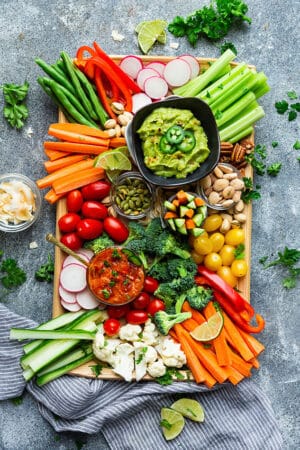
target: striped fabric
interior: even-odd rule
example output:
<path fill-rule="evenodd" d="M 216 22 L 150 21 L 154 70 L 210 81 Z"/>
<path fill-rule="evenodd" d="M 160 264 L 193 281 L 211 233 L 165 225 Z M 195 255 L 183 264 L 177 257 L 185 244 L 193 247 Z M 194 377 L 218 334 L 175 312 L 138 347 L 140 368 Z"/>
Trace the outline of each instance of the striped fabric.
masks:
<path fill-rule="evenodd" d="M 269 401 L 258 387 L 251 380 L 246 380 L 236 387 L 228 384 L 211 390 L 191 382 L 175 382 L 169 386 L 162 386 L 153 382 L 127 383 L 119 381 L 92 380 L 78 377 L 64 376 L 42 387 L 37 387 L 33 381 L 27 384 L 26 388 L 37 401 L 40 412 L 56 431 L 73 431 L 91 434 L 102 430 L 111 450 L 139 450 L 167 449 L 196 450 L 202 449 L 219 450 L 276 450 L 282 448 L 282 439 Z M 10 327 L 35 327 L 34 322 L 16 315 L 0 304 L 0 400 L 20 396 L 25 387 L 19 365 L 19 358 L 22 353 L 21 344 L 8 339 Z M 183 431 L 174 441 L 166 442 L 161 433 L 159 424 L 161 407 L 170 406 L 173 401 L 184 396 L 195 398 L 201 402 L 205 410 L 205 422 L 200 424 L 187 420 Z"/>

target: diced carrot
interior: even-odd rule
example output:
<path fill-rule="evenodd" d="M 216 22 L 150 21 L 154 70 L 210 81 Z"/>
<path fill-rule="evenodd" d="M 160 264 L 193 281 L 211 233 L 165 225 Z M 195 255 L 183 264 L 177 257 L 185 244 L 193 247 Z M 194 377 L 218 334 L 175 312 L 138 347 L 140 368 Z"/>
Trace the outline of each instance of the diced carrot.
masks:
<path fill-rule="evenodd" d="M 71 153 L 67 152 L 57 151 L 56 150 L 44 149 L 44 151 L 50 161 L 54 161 L 61 158 L 69 155 Z"/>
<path fill-rule="evenodd" d="M 185 222 L 185 226 L 187 230 L 190 230 L 196 227 L 195 222 L 191 219 L 186 219 Z"/>
<path fill-rule="evenodd" d="M 56 194 L 64 194 L 72 190 L 77 189 L 83 186 L 97 181 L 105 177 L 105 171 L 100 168 L 95 168 L 93 167 L 88 169 L 77 172 L 75 177 L 73 173 L 60 178 L 53 182 L 53 188 Z"/>
<path fill-rule="evenodd" d="M 57 123 L 51 124 L 51 129 L 54 130 L 60 131 L 60 130 L 83 135 L 96 137 L 101 138 L 107 138 L 108 133 L 105 131 L 84 125 L 75 123 L 70 123 L 67 122 L 63 123 Z"/>
<path fill-rule="evenodd" d="M 172 200 L 172 204 L 176 207 L 179 207 L 179 202 L 176 198 Z"/>
<path fill-rule="evenodd" d="M 58 200 L 64 196 L 64 194 L 57 195 L 53 189 L 51 189 L 45 194 L 44 198 L 48 203 L 53 204 L 57 202 Z"/>
<path fill-rule="evenodd" d="M 196 197 L 195 196 L 194 201 L 197 207 L 205 205 L 205 201 L 201 198 L 200 197 Z"/>
<path fill-rule="evenodd" d="M 178 217 L 177 214 L 171 211 L 169 211 L 164 214 L 164 219 L 168 220 L 169 219 L 176 218 Z"/>
<path fill-rule="evenodd" d="M 109 139 L 102 145 L 95 145 L 79 143 L 65 142 L 57 141 L 59 142 L 49 141 L 44 141 L 44 147 L 47 151 L 48 149 L 53 150 L 63 151 L 71 153 L 93 154 L 96 155 L 100 154 L 103 152 L 108 150 L 109 146 Z"/>
<path fill-rule="evenodd" d="M 186 192 L 183 190 L 179 190 L 176 194 L 177 199 L 179 202 L 179 204 L 184 204 L 188 202 L 188 200 Z"/>
<path fill-rule="evenodd" d="M 194 319 L 197 323 L 198 325 L 203 323 L 207 321 L 205 319 L 204 317 L 200 312 L 195 309 L 191 307 L 187 301 L 186 300 L 183 304 L 182 309 L 183 312 L 190 312 L 192 315 L 192 319 Z"/>
<path fill-rule="evenodd" d="M 185 212 L 185 216 L 191 219 L 194 215 L 195 214 L 195 210 L 194 210 L 191 208 L 190 208 Z"/>
<path fill-rule="evenodd" d="M 48 161 L 44 162 L 44 166 L 47 173 L 52 173 L 58 170 L 68 166 L 72 164 L 87 158 L 87 157 L 88 156 L 79 154 L 77 155 L 69 155 L 65 157 L 57 159 L 58 160 L 52 161 Z"/>
<path fill-rule="evenodd" d="M 74 178 L 74 173 L 87 169 L 92 168 L 94 163 L 93 159 L 85 159 L 87 160 L 80 161 L 78 162 L 63 168 L 45 176 L 45 177 L 36 181 L 37 186 L 41 189 L 48 187 L 50 187 L 53 183 L 55 181 L 71 174 Z"/>
<path fill-rule="evenodd" d="M 120 147 L 122 146 L 126 146 L 126 139 L 123 137 L 114 137 L 116 138 L 111 138 L 109 143 L 109 147 L 114 148 Z"/>
<path fill-rule="evenodd" d="M 251 360 L 254 356 L 254 355 L 251 351 L 246 343 L 242 337 L 236 326 L 231 320 L 225 312 L 223 310 L 222 314 L 223 314 L 225 330 L 226 330 L 232 341 L 235 348 L 245 361 L 247 361 Z"/>

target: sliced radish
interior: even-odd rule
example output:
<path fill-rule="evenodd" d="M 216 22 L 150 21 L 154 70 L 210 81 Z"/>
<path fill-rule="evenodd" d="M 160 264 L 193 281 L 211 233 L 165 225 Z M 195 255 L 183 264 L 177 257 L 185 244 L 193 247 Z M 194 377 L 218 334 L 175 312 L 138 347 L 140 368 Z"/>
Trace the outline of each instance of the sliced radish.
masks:
<path fill-rule="evenodd" d="M 76 297 L 76 293 L 70 292 L 66 290 L 60 285 L 58 289 L 61 300 L 65 302 L 66 303 L 75 303 L 77 302 Z"/>
<path fill-rule="evenodd" d="M 122 59 L 120 63 L 120 67 L 125 73 L 131 77 L 131 78 L 136 79 L 139 71 L 143 68 L 143 64 L 140 58 L 137 57 L 132 55 L 128 55 Z"/>
<path fill-rule="evenodd" d="M 72 312 L 76 312 L 82 309 L 80 305 L 76 302 L 77 303 L 67 303 L 62 300 L 61 299 L 61 304 L 63 307 L 65 309 Z"/>
<path fill-rule="evenodd" d="M 178 58 L 170 61 L 166 64 L 163 74 L 164 79 L 165 79 L 169 86 L 174 87 L 182 86 L 189 81 L 191 75 L 191 71 L 190 67 L 188 63 L 182 59 Z"/>
<path fill-rule="evenodd" d="M 164 80 L 166 79 L 156 76 L 152 76 L 154 77 L 147 78 L 144 84 L 144 90 L 146 94 L 154 100 L 160 99 L 166 96 L 168 92 L 169 86 L 168 88 L 168 83 Z"/>
<path fill-rule="evenodd" d="M 139 93 L 132 95 L 132 111 L 134 114 L 141 108 L 147 105 L 152 103 L 152 102 L 151 98 L 144 93 Z"/>
<path fill-rule="evenodd" d="M 93 309 L 99 306 L 99 300 L 92 294 L 88 288 L 85 288 L 84 290 L 76 294 L 76 298 L 77 302 L 82 308 L 87 309 Z"/>
<path fill-rule="evenodd" d="M 163 76 L 163 72 L 165 67 L 165 63 L 157 61 L 154 61 L 150 63 L 144 68 L 150 68 L 155 70 L 161 75 L 159 76 Z"/>
<path fill-rule="evenodd" d="M 159 74 L 156 70 L 149 68 L 144 68 L 139 71 L 137 76 L 136 81 L 139 87 L 143 90 L 144 90 L 144 84 L 146 80 L 146 79 L 155 76 L 159 76 Z"/>
<path fill-rule="evenodd" d="M 179 56 L 179 59 L 183 59 L 185 61 L 189 64 L 191 71 L 190 79 L 191 77 L 191 79 L 196 77 L 199 73 L 200 71 L 200 67 L 199 63 L 195 57 L 191 55 L 187 54 Z"/>
<path fill-rule="evenodd" d="M 91 250 L 83 248 L 80 248 L 77 252 L 78 254 L 89 261 L 90 261 L 93 256 L 94 256 L 94 252 Z"/>
<path fill-rule="evenodd" d="M 62 287 L 66 290 L 70 292 L 79 292 L 86 288 L 87 284 L 86 277 L 86 269 L 83 265 L 77 264 L 71 264 L 64 266 L 60 274 L 60 283 Z"/>
<path fill-rule="evenodd" d="M 67 265 L 74 264 L 82 265 L 82 266 L 86 267 L 85 265 L 73 256 L 72 255 L 68 255 L 65 259 L 63 263 L 63 268 L 67 266 Z M 81 254 L 79 255 L 81 257 L 88 262 L 89 262 L 89 260 L 85 255 Z"/>

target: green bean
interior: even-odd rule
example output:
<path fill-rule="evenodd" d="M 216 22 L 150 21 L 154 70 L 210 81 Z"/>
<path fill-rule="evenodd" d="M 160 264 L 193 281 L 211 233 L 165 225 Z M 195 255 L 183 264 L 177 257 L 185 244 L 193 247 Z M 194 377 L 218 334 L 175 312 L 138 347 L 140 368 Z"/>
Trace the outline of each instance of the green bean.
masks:
<path fill-rule="evenodd" d="M 45 78 L 39 77 L 37 80 L 40 85 L 44 91 L 61 110 L 65 116 L 68 121 L 71 122 L 75 123 L 75 121 L 69 114 L 66 109 L 62 106 L 60 101 L 58 100 L 56 96 L 52 91 L 50 87 L 45 84 Z"/>
<path fill-rule="evenodd" d="M 61 52 L 61 57 L 65 65 L 66 70 L 70 78 L 74 88 L 78 97 L 81 101 L 84 107 L 89 114 L 92 119 L 97 120 L 98 118 L 96 114 L 93 109 L 92 105 L 90 101 L 86 95 L 81 85 L 77 76 L 76 75 L 75 69 L 72 61 L 69 55 L 65 52 Z"/>
<path fill-rule="evenodd" d="M 51 88 L 54 82 L 55 83 L 56 83 L 58 88 L 61 89 L 68 99 L 78 111 L 81 114 L 88 120 L 96 127 L 97 125 L 90 117 L 86 111 L 78 100 L 72 93 L 62 86 L 57 83 L 53 80 L 50 80 L 46 78 L 44 78 L 44 82 L 47 86 Z"/>
<path fill-rule="evenodd" d="M 46 62 L 39 58 L 38 57 L 35 61 L 44 71 L 46 73 L 52 78 L 56 81 L 62 85 L 67 89 L 74 94 L 76 94 L 75 90 L 73 86 L 66 77 L 61 75 L 62 74 L 55 69 L 57 68 L 51 67 L 53 66 L 47 64 Z"/>

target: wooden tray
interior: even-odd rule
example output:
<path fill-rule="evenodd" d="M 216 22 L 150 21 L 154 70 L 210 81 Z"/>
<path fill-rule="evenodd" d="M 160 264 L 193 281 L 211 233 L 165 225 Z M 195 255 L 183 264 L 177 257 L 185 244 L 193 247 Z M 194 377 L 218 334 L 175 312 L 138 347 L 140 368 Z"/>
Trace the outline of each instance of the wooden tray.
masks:
<path fill-rule="evenodd" d="M 245 205 L 244 212 L 247 218 L 246 222 L 243 227 L 245 231 L 245 250 L 246 260 L 249 268 L 247 275 L 238 281 L 237 287 L 246 300 L 250 302 L 250 289 L 251 245 L 252 213 L 252 203 Z M 58 291 L 60 271 L 64 260 L 66 256 L 58 247 L 55 247 L 55 266 L 53 292 L 53 301 L 52 316 L 56 317 L 64 313 L 65 311 L 61 304 Z M 91 378 L 96 378 L 96 377 L 91 368 L 98 361 L 91 361 L 69 372 L 69 374 Z M 66 207 L 66 200 L 63 198 L 57 202 L 56 219 L 56 236 L 59 240 L 61 236 L 58 226 L 58 219 L 67 212 Z M 110 368 L 103 368 L 97 379 L 120 380 L 120 377 L 114 373 Z M 155 61 L 167 62 L 175 58 L 172 57 L 143 56 L 145 57 L 140 57 L 144 63 Z M 197 58 L 201 68 L 207 68 L 211 62 L 215 62 L 215 58 Z M 253 178 L 253 169 L 249 164 L 244 170 L 244 176 Z M 123 55 L 113 55 L 112 58 L 117 64 L 123 57 Z M 185 379 L 193 379 L 192 375 L 188 374 L 184 371 L 180 371 L 185 377 Z M 64 116 L 59 110 L 59 122 L 64 122 L 66 121 Z M 146 375 L 142 380 L 153 380 L 150 376 Z M 255 67 L 249 65 L 250 68 L 255 69 Z M 234 61 L 233 66 L 238 65 Z M 254 143 L 254 135 L 252 139 Z"/>

